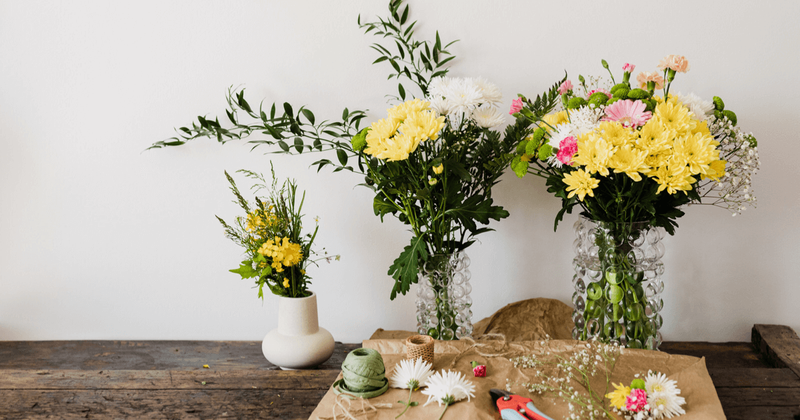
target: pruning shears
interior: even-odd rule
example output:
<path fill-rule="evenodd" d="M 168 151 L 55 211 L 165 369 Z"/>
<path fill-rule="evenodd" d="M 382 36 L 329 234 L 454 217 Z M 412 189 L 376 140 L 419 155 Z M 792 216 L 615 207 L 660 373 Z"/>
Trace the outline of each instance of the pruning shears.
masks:
<path fill-rule="evenodd" d="M 526 398 L 498 389 L 491 389 L 489 392 L 499 411 L 503 420 L 554 420 L 546 415 L 533 405 L 531 398 Z"/>

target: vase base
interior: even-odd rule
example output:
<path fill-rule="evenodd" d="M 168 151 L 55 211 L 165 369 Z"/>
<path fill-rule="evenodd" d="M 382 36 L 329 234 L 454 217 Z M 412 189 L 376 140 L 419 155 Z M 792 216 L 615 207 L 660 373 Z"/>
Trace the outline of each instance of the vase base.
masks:
<path fill-rule="evenodd" d="M 262 352 L 269 362 L 285 370 L 309 369 L 317 366 L 328 360 L 333 354 L 335 343 L 331 334 L 323 328 L 319 328 L 319 331 L 313 334 L 298 336 L 290 336 L 282 334 L 276 329 L 269 332 L 265 337 L 262 343 Z"/>

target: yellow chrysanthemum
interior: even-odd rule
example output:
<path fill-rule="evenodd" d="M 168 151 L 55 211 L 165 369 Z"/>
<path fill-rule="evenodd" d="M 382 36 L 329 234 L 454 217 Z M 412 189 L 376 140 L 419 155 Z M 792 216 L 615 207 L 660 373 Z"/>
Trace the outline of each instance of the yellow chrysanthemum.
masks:
<path fill-rule="evenodd" d="M 654 117 L 658 119 L 664 124 L 666 128 L 675 131 L 678 136 L 688 133 L 693 127 L 693 120 L 687 108 L 678 102 L 670 102 L 672 101 L 658 105 L 655 110 Z"/>
<path fill-rule="evenodd" d="M 594 197 L 593 191 L 599 184 L 599 180 L 594 178 L 586 171 L 582 169 L 577 170 L 569 173 L 564 176 L 564 182 L 569 186 L 565 189 L 569 191 L 568 198 L 575 196 L 577 194 L 580 201 L 583 201 L 584 197 L 587 195 Z"/>
<path fill-rule="evenodd" d="M 603 138 L 597 132 L 591 132 L 580 136 L 577 142 L 578 146 L 578 152 L 573 158 L 573 164 L 583 166 L 590 173 L 599 173 L 604 176 L 609 175 L 608 166 L 608 161 L 614 151 L 612 145 Z"/>
<path fill-rule="evenodd" d="M 642 128 L 639 132 L 639 137 L 636 143 L 638 148 L 652 155 L 665 152 L 671 148 L 671 140 L 674 136 L 674 132 L 667 129 L 663 123 L 659 119 L 651 118 Z"/>
<path fill-rule="evenodd" d="M 724 160 L 717 160 L 709 163 L 709 169 L 708 173 L 701 175 L 701 179 L 709 178 L 718 181 L 721 177 L 725 175 L 726 161 Z"/>
<path fill-rule="evenodd" d="M 615 387 L 615 391 L 609 393 L 604 396 L 610 400 L 610 405 L 618 409 L 620 409 L 624 406 L 626 399 L 631 393 L 631 388 L 622 384 L 611 384 Z"/>
<path fill-rule="evenodd" d="M 385 142 L 390 138 L 396 134 L 399 123 L 393 121 L 389 119 L 383 119 L 372 123 L 371 128 L 366 135 L 367 146 L 363 151 L 368 154 L 376 155 L 382 152 L 385 148 Z"/>
<path fill-rule="evenodd" d="M 419 100 L 421 99 L 415 99 L 407 101 L 388 110 L 387 113 L 390 120 L 397 123 L 401 123 L 413 115 L 429 110 L 430 102 Z"/>
<path fill-rule="evenodd" d="M 628 144 L 617 149 L 609 160 L 609 167 L 613 169 L 617 173 L 625 173 L 633 180 L 637 182 L 642 180 L 640 173 L 648 173 L 650 167 L 645 164 L 645 160 L 649 155 L 645 152 L 634 148 L 632 145 Z"/>
<path fill-rule="evenodd" d="M 631 129 L 626 128 L 618 122 L 614 121 L 606 121 L 601 123 L 596 129 L 602 136 L 608 142 L 613 146 L 621 146 L 633 142 L 636 137 L 634 133 Z"/>
<path fill-rule="evenodd" d="M 549 131 L 551 130 L 551 127 L 556 127 L 560 124 L 569 122 L 569 117 L 567 111 L 562 111 L 552 114 L 545 115 L 542 120 L 547 124 L 542 124 L 542 127 Z"/>
<path fill-rule="evenodd" d="M 687 165 L 692 175 L 705 174 L 710 171 L 709 164 L 719 158 L 719 152 L 712 143 L 714 137 L 697 133 L 697 134 L 685 136 L 677 139 L 674 144 L 672 161 L 675 163 L 679 162 Z"/>
<path fill-rule="evenodd" d="M 414 137 L 418 141 L 437 140 L 439 131 L 445 126 L 445 116 L 437 117 L 435 113 L 431 111 L 426 111 L 409 115 L 405 121 L 397 129 L 405 135 Z"/>
<path fill-rule="evenodd" d="M 678 191 L 687 191 L 692 188 L 692 184 L 696 180 L 691 175 L 686 165 L 680 165 L 668 164 L 658 168 L 650 174 L 659 186 L 657 192 L 657 194 L 666 189 L 669 194 L 674 194 Z"/>

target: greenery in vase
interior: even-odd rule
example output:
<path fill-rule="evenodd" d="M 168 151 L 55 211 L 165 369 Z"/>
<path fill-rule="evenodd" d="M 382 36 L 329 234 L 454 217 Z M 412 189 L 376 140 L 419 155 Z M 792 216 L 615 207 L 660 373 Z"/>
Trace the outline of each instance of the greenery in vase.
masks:
<path fill-rule="evenodd" d="M 315 253 L 312 248 L 318 229 L 318 224 L 312 233 L 302 234 L 302 209 L 305 197 L 303 193 L 298 204 L 297 185 L 293 180 L 287 180 L 280 186 L 273 170 L 270 185 L 262 175 L 249 171 L 239 171 L 256 182 L 252 188 L 256 193 L 262 190 L 269 190 L 268 197 L 255 197 L 255 203 L 248 202 L 241 193 L 232 177 L 225 172 L 237 204 L 245 211 L 245 216 L 238 216 L 232 225 L 217 217 L 224 228 L 227 237 L 244 248 L 247 259 L 241 262 L 239 268 L 229 270 L 240 275 L 244 279 L 253 278 L 258 289 L 258 297 L 263 298 L 263 289 L 265 285 L 275 295 L 294 298 L 311 296 L 308 286 L 311 282 L 306 270 L 311 263 L 316 265 L 319 260 L 339 259 L 339 256 L 325 257 L 313 261 L 310 257 Z"/>
<path fill-rule="evenodd" d="M 415 21 L 408 23 L 409 7 L 400 0 L 390 0 L 389 17 L 362 23 L 360 15 L 357 24 L 368 33 L 381 37 L 385 44 L 375 43 L 371 47 L 380 54 L 373 64 L 384 63 L 390 66 L 390 78 L 398 79 L 397 95 L 388 95 L 394 102 L 404 101 L 388 110 L 389 117 L 363 129 L 359 126 L 366 115 L 365 111 L 344 109 L 340 121 L 318 120 L 309 108 L 289 105 L 253 108 L 244 98 L 244 91 L 229 90 L 227 117 L 229 124 L 201 116 L 191 127 L 179 127 L 177 137 L 154 143 L 151 148 L 178 146 L 199 138 L 212 138 L 221 143 L 261 134 L 269 137 L 247 141 L 255 147 L 274 146 L 274 153 L 297 154 L 308 152 L 335 152 L 335 159 L 322 158 L 314 163 L 318 171 L 327 166 L 333 167 L 333 172 L 348 171 L 364 175 L 364 185 L 374 191 L 373 209 L 377 216 L 394 215 L 412 229 L 412 240 L 390 267 L 389 273 L 396 282 L 390 295 L 393 300 L 398 293 L 405 294 L 417 279 L 420 266 L 433 254 L 449 254 L 468 247 L 477 235 L 490 230 L 484 224 L 509 216 L 505 210 L 493 204 L 491 190 L 513 157 L 513 144 L 502 141 L 501 134 L 489 128 L 504 123 L 495 105 L 500 101 L 500 93 L 495 86 L 481 78 L 447 79 L 447 65 L 454 57 L 447 49 L 455 41 L 444 44 L 437 31 L 435 41 L 419 41 L 414 36 Z M 414 97 L 402 82 L 411 83 L 419 90 L 418 99 L 408 99 Z"/>

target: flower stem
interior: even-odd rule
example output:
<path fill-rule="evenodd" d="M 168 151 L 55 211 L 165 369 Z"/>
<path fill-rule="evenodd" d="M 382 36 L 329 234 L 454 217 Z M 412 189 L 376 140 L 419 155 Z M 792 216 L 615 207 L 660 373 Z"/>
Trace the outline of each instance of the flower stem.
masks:
<path fill-rule="evenodd" d="M 398 415 L 394 418 L 396 419 L 403 415 L 408 409 L 411 403 L 411 397 L 413 390 L 412 388 L 409 388 L 409 395 L 408 400 L 405 404 L 405 409 Z"/>
<path fill-rule="evenodd" d="M 449 406 L 449 403 L 446 403 L 445 406 L 444 411 L 443 409 L 441 416 L 440 414 L 439 420 L 441 420 L 443 417 L 446 411 Z"/>

